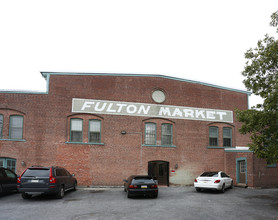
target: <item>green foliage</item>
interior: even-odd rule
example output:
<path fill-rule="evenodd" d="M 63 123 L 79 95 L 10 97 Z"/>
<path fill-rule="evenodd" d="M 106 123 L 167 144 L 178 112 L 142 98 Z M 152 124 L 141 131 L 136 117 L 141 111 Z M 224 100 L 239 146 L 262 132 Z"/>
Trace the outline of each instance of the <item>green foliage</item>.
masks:
<path fill-rule="evenodd" d="M 246 88 L 264 99 L 263 104 L 258 104 L 250 110 L 241 111 L 236 110 L 237 117 L 240 122 L 242 122 L 242 126 L 239 131 L 243 134 L 250 133 L 252 142 L 249 146 L 259 158 L 264 158 L 270 163 L 278 161 L 278 41 L 273 37 L 266 35 L 264 39 L 258 41 L 256 48 L 250 49 L 245 53 L 245 57 L 247 60 L 245 68 L 242 73 L 246 78 L 244 81 Z M 277 28 L 278 33 L 278 11 L 272 14 L 270 25 Z"/>

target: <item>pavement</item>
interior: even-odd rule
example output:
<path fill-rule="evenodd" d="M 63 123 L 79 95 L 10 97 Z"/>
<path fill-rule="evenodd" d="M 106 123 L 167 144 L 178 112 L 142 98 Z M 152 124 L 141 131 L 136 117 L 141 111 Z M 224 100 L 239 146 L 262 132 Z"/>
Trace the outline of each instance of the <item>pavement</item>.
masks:
<path fill-rule="evenodd" d="M 22 199 L 21 195 L 17 193 L 6 195 L 0 197 L 0 219 L 7 220 L 12 219 L 45 220 L 43 219 L 73 220 L 120 219 L 144 219 L 153 220 L 176 219 L 174 220 L 195 219 L 257 219 L 278 220 L 278 188 L 272 189 L 256 189 L 235 187 L 226 191 L 224 194 L 213 191 L 196 192 L 193 186 L 187 187 L 163 187 L 159 188 L 159 194 L 157 199 L 140 197 L 128 199 L 126 194 L 122 188 L 115 187 L 115 188 L 100 187 L 96 188 L 79 188 L 75 191 L 67 192 L 63 199 L 57 199 L 53 196 L 39 195 L 27 200 Z"/>

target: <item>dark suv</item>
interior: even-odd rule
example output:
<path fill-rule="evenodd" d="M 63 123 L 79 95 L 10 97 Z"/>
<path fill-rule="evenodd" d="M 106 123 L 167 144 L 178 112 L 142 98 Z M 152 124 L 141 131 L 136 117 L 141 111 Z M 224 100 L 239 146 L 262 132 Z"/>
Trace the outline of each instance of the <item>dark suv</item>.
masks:
<path fill-rule="evenodd" d="M 76 190 L 77 185 L 77 181 L 73 174 L 71 175 L 66 169 L 59 167 L 47 167 L 33 166 L 26 169 L 21 175 L 18 179 L 17 184 L 18 182 L 18 191 L 22 194 L 22 198 L 27 199 L 31 197 L 33 193 L 55 194 L 58 199 L 63 198 L 65 191 L 72 190 Z"/>

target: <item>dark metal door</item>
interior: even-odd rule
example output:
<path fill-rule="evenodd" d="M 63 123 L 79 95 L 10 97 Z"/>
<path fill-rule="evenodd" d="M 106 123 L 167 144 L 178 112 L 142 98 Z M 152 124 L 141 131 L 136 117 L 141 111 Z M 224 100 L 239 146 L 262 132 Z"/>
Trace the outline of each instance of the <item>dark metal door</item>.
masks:
<path fill-rule="evenodd" d="M 151 161 L 149 162 L 148 163 L 148 174 L 149 176 L 153 176 L 157 181 L 158 179 L 158 184 L 161 185 L 165 185 L 169 186 L 169 162 L 163 161 Z"/>

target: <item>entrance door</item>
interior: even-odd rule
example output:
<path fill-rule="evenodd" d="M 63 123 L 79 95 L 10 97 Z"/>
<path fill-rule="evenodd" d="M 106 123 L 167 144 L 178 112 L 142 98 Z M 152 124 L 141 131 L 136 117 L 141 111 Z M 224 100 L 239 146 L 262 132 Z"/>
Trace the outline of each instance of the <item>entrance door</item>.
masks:
<path fill-rule="evenodd" d="M 169 186 L 169 162 L 163 161 L 149 161 L 148 164 L 148 175 L 153 177 L 157 180 L 159 185 L 165 185 Z"/>
<path fill-rule="evenodd" d="M 243 184 L 247 184 L 247 174 L 246 159 L 240 159 L 242 158 L 238 159 L 237 160 L 237 181 L 240 185 L 240 183 Z"/>

